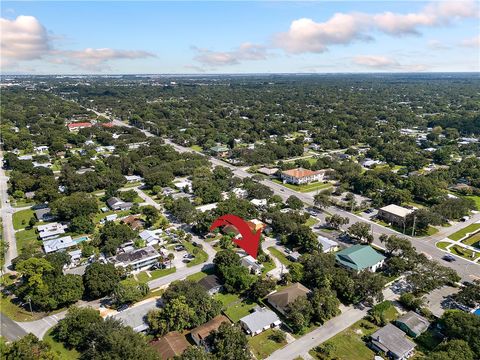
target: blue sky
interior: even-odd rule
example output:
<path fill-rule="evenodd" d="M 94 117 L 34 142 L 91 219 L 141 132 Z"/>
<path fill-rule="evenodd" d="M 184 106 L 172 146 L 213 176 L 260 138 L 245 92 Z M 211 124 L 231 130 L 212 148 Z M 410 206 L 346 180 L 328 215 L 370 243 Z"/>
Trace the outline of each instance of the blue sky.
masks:
<path fill-rule="evenodd" d="M 2 24 L 2 72 L 47 74 L 54 73 L 174 73 L 344 72 L 409 71 L 479 71 L 479 2 L 457 0 L 429 2 L 365 1 L 303 2 L 19 2 L 4 1 L 1 10 Z"/>

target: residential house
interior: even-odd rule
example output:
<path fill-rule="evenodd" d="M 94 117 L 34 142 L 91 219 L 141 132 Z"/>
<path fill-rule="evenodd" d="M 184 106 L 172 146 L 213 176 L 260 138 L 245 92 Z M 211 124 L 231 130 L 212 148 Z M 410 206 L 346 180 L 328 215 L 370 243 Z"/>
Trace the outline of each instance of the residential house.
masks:
<path fill-rule="evenodd" d="M 141 176 L 135 175 L 126 175 L 125 178 L 128 184 L 129 183 L 134 183 L 143 181 L 143 178 Z"/>
<path fill-rule="evenodd" d="M 145 240 L 147 246 L 152 246 L 160 243 L 161 241 L 160 235 L 164 232 L 160 229 L 155 229 L 157 230 L 145 230 L 141 232 L 140 232 L 139 236 L 144 240 Z"/>
<path fill-rule="evenodd" d="M 78 249 L 79 250 L 75 250 L 68 252 L 68 253 L 70 257 L 70 267 L 73 267 L 79 264 L 81 258 L 82 250 Z"/>
<path fill-rule="evenodd" d="M 398 360 L 402 360 L 407 359 L 413 355 L 415 350 L 416 344 L 407 338 L 404 332 L 392 324 L 389 323 L 371 335 L 371 345 L 374 350 L 385 353 L 389 357 Z"/>
<path fill-rule="evenodd" d="M 292 261 L 295 262 L 297 262 L 299 259 L 301 255 L 298 251 L 294 251 L 289 254 L 288 254 L 287 258 Z"/>
<path fill-rule="evenodd" d="M 100 220 L 101 225 L 102 224 L 104 224 L 108 221 L 114 221 L 118 218 L 118 214 L 111 214 L 109 215 L 108 215 L 104 218 Z"/>
<path fill-rule="evenodd" d="M 196 207 L 197 210 L 201 212 L 204 212 L 213 210 L 217 208 L 217 203 L 214 203 L 210 204 L 203 205 Z"/>
<path fill-rule="evenodd" d="M 130 215 L 120 220 L 124 223 L 128 225 L 133 229 L 131 230 L 138 230 L 142 229 L 144 225 L 144 221 L 137 216 L 138 215 Z"/>
<path fill-rule="evenodd" d="M 192 338 L 197 345 L 206 347 L 208 345 L 206 341 L 210 334 L 214 331 L 218 330 L 218 329 L 222 323 L 226 323 L 230 324 L 229 319 L 223 315 L 218 315 L 206 323 L 195 328 L 191 330 L 191 334 Z"/>
<path fill-rule="evenodd" d="M 298 185 L 311 183 L 312 182 L 320 181 L 324 180 L 325 176 L 326 170 L 317 170 L 315 171 L 307 169 L 301 168 L 294 168 L 296 169 L 286 170 L 281 172 L 281 178 L 284 183 L 289 183 Z"/>
<path fill-rule="evenodd" d="M 247 222 L 247 224 L 252 231 L 253 232 L 255 233 L 260 230 L 262 230 L 267 226 L 263 222 L 257 219 L 252 219 Z"/>
<path fill-rule="evenodd" d="M 285 311 L 288 305 L 294 302 L 297 298 L 307 296 L 311 291 L 300 283 L 295 283 L 281 290 L 271 294 L 267 296 L 267 301 L 277 310 L 282 314 L 285 314 Z"/>
<path fill-rule="evenodd" d="M 48 152 L 49 148 L 48 146 L 44 145 L 35 147 L 34 148 L 35 153 L 39 154 L 43 153 Z"/>
<path fill-rule="evenodd" d="M 386 257 L 376 251 L 369 245 L 365 245 L 357 244 L 339 251 L 335 256 L 338 264 L 344 267 L 358 272 L 367 269 L 372 272 L 374 272 L 378 269 L 383 266 Z"/>
<path fill-rule="evenodd" d="M 427 330 L 431 323 L 424 317 L 420 315 L 413 311 L 410 311 L 396 319 L 395 324 L 398 327 L 408 335 L 414 339 Z"/>
<path fill-rule="evenodd" d="M 175 180 L 174 184 L 176 188 L 187 193 L 191 193 L 192 191 L 192 181 L 188 179 L 181 179 L 176 181 Z"/>
<path fill-rule="evenodd" d="M 186 339 L 185 336 L 175 330 L 174 332 L 170 332 L 161 338 L 150 342 L 149 345 L 157 351 L 160 356 L 160 359 L 165 360 L 172 359 L 177 356 L 180 356 L 190 345 Z"/>
<path fill-rule="evenodd" d="M 380 208 L 378 212 L 377 217 L 389 223 L 394 224 L 398 226 L 402 226 L 404 225 L 409 214 L 411 214 L 414 210 L 399 206 L 394 204 L 391 204 L 384 207 Z"/>
<path fill-rule="evenodd" d="M 259 334 L 268 329 L 277 327 L 281 325 L 281 321 L 276 313 L 269 309 L 265 307 L 256 307 L 253 312 L 239 320 L 241 327 L 245 330 L 248 335 L 254 336 Z"/>
<path fill-rule="evenodd" d="M 267 206 L 268 202 L 266 199 L 252 199 L 250 202 L 254 205 L 259 208 L 265 208 Z"/>
<path fill-rule="evenodd" d="M 198 280 L 198 284 L 204 288 L 209 294 L 209 295 L 213 295 L 219 292 L 223 287 L 223 285 L 217 275 L 211 274 L 212 275 L 208 275 L 199 281 Z"/>
<path fill-rule="evenodd" d="M 133 203 L 129 202 L 125 202 L 120 199 L 116 197 L 112 197 L 107 200 L 107 205 L 113 210 L 129 210 L 133 205 Z"/>
<path fill-rule="evenodd" d="M 371 168 L 381 164 L 381 161 L 369 159 L 365 159 L 362 163 L 362 166 L 366 168 Z"/>
<path fill-rule="evenodd" d="M 35 210 L 35 217 L 36 217 L 38 221 L 52 221 L 55 217 L 51 214 L 51 210 L 49 207 L 45 207 L 43 208 L 42 208 Z"/>
<path fill-rule="evenodd" d="M 66 230 L 67 226 L 56 222 L 52 223 L 51 223 L 43 225 L 39 225 L 37 228 L 38 233 L 41 240 L 47 240 L 55 238 L 65 233 L 65 228 Z"/>
<path fill-rule="evenodd" d="M 163 255 L 156 251 L 152 246 L 148 246 L 140 249 L 132 249 L 128 247 L 124 248 L 122 252 L 110 258 L 109 260 L 114 263 L 115 267 L 122 267 L 124 268 L 131 267 L 133 271 L 138 271 L 146 269 L 150 267 L 158 262 L 158 258 Z"/>
<path fill-rule="evenodd" d="M 244 189 L 240 188 L 233 188 L 231 192 L 235 194 L 237 197 L 238 198 L 242 198 L 242 199 L 247 197 L 248 193 L 248 191 Z"/>
<path fill-rule="evenodd" d="M 242 258 L 241 259 L 241 264 L 248 269 L 251 273 L 259 275 L 262 271 L 263 267 L 262 263 L 261 265 L 256 259 L 249 255 Z"/>
<path fill-rule="evenodd" d="M 327 238 L 323 236 L 320 235 L 316 237 L 318 241 L 322 246 L 322 251 L 325 253 L 329 253 L 333 252 L 338 251 L 339 247 L 339 244 L 335 241 Z"/>
<path fill-rule="evenodd" d="M 66 249 L 77 245 L 80 243 L 89 239 L 88 236 L 84 236 L 74 239 L 70 236 L 64 236 L 66 237 L 56 238 L 52 239 L 43 241 L 42 245 L 46 254 Z"/>
<path fill-rule="evenodd" d="M 210 148 L 210 153 L 211 151 L 212 155 L 217 157 L 224 158 L 229 156 L 230 150 L 228 146 L 222 145 L 218 145 Z"/>

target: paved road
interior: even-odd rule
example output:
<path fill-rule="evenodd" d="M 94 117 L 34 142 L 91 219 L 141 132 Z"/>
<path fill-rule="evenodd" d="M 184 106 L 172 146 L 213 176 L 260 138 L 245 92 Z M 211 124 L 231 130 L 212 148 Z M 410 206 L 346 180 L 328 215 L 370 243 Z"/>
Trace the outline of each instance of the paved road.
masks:
<path fill-rule="evenodd" d="M 351 306 L 347 307 L 341 306 L 342 313 L 338 316 L 328 321 L 324 324 L 316 329 L 290 343 L 284 347 L 272 353 L 266 360 L 291 359 L 301 356 L 306 358 L 309 350 L 319 345 L 352 325 L 367 315 L 369 308 L 364 308 L 363 310 L 357 309 Z M 394 294 L 389 288 L 384 291 L 384 296 L 386 300 L 395 300 L 399 295 Z"/>
<path fill-rule="evenodd" d="M 8 195 L 7 191 L 8 187 L 8 179 L 3 168 L 3 150 L 0 150 L 0 190 L 1 212 L 3 231 L 3 238 L 9 246 L 5 255 L 5 262 L 4 269 L 7 270 L 11 265 L 11 261 L 18 256 L 17 248 L 16 243 L 14 232 L 12 216 L 14 209 L 11 204 L 6 202 L 8 199 Z"/>
<path fill-rule="evenodd" d="M 443 264 L 456 270 L 463 280 L 470 280 L 480 278 L 480 266 L 457 256 L 457 261 L 449 263 L 442 260 L 445 253 L 436 247 L 435 243 L 462 228 L 470 224 L 480 220 L 480 214 L 473 215 L 469 221 L 454 224 L 451 227 L 441 228 L 439 232 L 431 236 L 419 238 L 404 235 L 392 229 L 383 226 L 357 215 L 335 207 L 330 207 L 325 210 L 330 213 L 335 213 L 349 218 L 351 224 L 360 221 L 369 223 L 372 227 L 372 232 L 374 236 L 374 244 L 380 246 L 384 245 L 379 240 L 380 235 L 384 234 L 391 235 L 401 235 L 407 238 L 411 241 L 418 251 L 424 253 Z M 313 206 L 315 192 L 303 193 L 292 190 L 270 180 L 267 179 L 260 182 L 271 188 L 274 192 L 285 200 L 292 195 L 297 197 L 309 206 Z M 215 166 L 224 166 L 232 169 L 233 173 L 240 178 L 250 177 L 253 175 L 243 169 L 227 163 L 221 160 L 210 157 L 209 160 Z M 178 152 L 194 152 L 198 154 L 205 155 L 200 152 L 176 144 L 166 139 L 166 143 L 172 145 Z"/>
<path fill-rule="evenodd" d="M 0 325 L 1 323 L 0 331 L 0 335 L 5 338 L 9 341 L 14 341 L 26 335 L 27 333 L 26 331 L 15 322 L 1 313 L 0 314 Z"/>

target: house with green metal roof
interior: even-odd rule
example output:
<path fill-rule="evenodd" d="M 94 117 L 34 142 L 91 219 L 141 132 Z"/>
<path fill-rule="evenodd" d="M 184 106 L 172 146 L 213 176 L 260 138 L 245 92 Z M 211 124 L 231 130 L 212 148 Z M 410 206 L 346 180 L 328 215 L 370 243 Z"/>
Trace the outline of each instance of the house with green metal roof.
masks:
<path fill-rule="evenodd" d="M 211 153 L 215 156 L 220 157 L 227 157 L 229 154 L 230 148 L 224 145 L 217 145 L 215 146 L 210 148 Z"/>
<path fill-rule="evenodd" d="M 344 267 L 358 272 L 367 269 L 370 271 L 375 272 L 379 268 L 383 266 L 385 259 L 383 255 L 374 250 L 371 246 L 367 245 L 362 245 L 358 244 L 342 250 L 336 253 L 336 259 L 337 263 Z"/>

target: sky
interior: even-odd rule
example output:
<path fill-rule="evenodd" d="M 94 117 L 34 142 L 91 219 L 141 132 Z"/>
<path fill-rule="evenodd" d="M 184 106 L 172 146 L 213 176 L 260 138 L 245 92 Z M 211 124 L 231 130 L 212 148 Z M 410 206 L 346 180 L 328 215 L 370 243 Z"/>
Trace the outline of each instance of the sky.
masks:
<path fill-rule="evenodd" d="M 11 74 L 93 74 L 258 73 L 413 72 L 468 72 L 480 70 L 480 2 L 471 0 L 429 1 L 390 1 L 361 1 L 257 2 L 239 1 L 196 2 L 58 1 L 46 2 L 2 1 L 0 26 L 1 54 L 1 72 Z"/>

